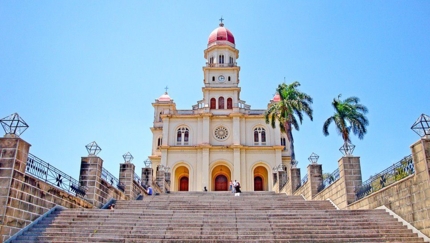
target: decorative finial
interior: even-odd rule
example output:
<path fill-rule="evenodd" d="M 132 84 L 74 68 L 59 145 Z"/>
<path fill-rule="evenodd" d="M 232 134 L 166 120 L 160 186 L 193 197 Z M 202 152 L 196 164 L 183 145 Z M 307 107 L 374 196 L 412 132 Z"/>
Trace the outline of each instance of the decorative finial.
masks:
<path fill-rule="evenodd" d="M 90 143 L 85 146 L 88 152 L 89 156 L 96 156 L 101 150 L 101 149 L 95 141 L 94 141 Z"/>
<path fill-rule="evenodd" d="M 5 132 L 5 136 L 16 136 L 18 137 L 29 127 L 27 123 L 16 113 L 14 113 L 7 117 L 0 119 L 0 122 Z"/>
<path fill-rule="evenodd" d="M 411 127 L 411 129 L 421 137 L 429 136 L 430 134 L 430 116 L 423 114 L 422 114 Z"/>
<path fill-rule="evenodd" d="M 135 158 L 130 154 L 132 153 L 128 152 L 127 153 L 123 155 L 124 161 L 125 163 L 129 163 Z"/>
<path fill-rule="evenodd" d="M 223 27 L 224 26 L 223 21 L 224 19 L 222 17 L 218 20 L 220 20 L 220 22 L 219 26 Z"/>
<path fill-rule="evenodd" d="M 168 86 L 166 86 L 165 88 L 165 92 L 167 95 Z"/>

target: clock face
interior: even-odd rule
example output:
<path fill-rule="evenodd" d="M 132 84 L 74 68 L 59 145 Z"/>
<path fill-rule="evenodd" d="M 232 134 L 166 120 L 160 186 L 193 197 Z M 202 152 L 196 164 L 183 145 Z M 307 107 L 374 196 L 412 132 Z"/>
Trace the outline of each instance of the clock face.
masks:
<path fill-rule="evenodd" d="M 219 81 L 221 82 L 225 81 L 225 77 L 222 75 L 221 74 L 218 78 Z"/>

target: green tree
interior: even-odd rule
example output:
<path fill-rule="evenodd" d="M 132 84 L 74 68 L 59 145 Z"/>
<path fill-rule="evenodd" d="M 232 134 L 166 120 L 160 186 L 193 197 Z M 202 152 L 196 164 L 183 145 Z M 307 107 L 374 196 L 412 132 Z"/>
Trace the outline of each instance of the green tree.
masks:
<path fill-rule="evenodd" d="M 351 142 L 350 137 L 351 130 L 353 134 L 358 136 L 358 138 L 362 140 L 367 131 L 366 127 L 369 123 L 365 115 L 369 110 L 363 105 L 359 103 L 359 98 L 355 97 L 350 97 L 344 100 L 340 100 L 341 93 L 337 98 L 333 99 L 332 105 L 336 112 L 324 122 L 323 129 L 323 135 L 328 136 L 329 134 L 328 129 L 331 123 L 334 122 L 337 131 L 342 137 L 344 141 L 344 146 Z"/>
<path fill-rule="evenodd" d="M 309 117 L 312 122 L 313 118 L 313 111 L 311 107 L 313 100 L 310 96 L 305 93 L 301 92 L 297 89 L 300 85 L 300 83 L 296 81 L 288 85 L 284 83 L 278 85 L 276 90 L 280 97 L 280 101 L 271 104 L 268 108 L 265 113 L 265 119 L 267 124 L 270 123 L 273 128 L 276 128 L 276 123 L 279 122 L 280 129 L 281 133 L 286 133 L 288 141 L 290 142 L 291 156 L 292 160 L 295 161 L 294 142 L 292 131 L 293 127 L 294 128 L 299 131 L 299 125 L 298 120 L 302 124 L 303 118 L 304 113 Z"/>

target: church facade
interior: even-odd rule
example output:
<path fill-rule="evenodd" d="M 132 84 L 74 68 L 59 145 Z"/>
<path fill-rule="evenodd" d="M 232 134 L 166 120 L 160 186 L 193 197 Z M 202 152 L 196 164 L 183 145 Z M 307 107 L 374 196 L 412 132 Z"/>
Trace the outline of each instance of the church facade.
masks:
<path fill-rule="evenodd" d="M 235 39 L 232 33 L 221 22 L 217 28 L 211 32 L 204 54 L 206 64 L 203 68 L 204 79 L 203 98 L 189 110 L 177 110 L 174 101 L 166 92 L 153 102 L 154 112 L 154 120 L 151 129 L 153 135 L 151 160 L 154 171 L 161 165 L 170 168 L 171 176 L 170 191 L 201 191 L 205 188 L 209 191 L 228 191 L 230 181 L 239 180 L 243 191 L 271 191 L 273 184 L 272 172 L 274 167 L 290 164 L 290 154 L 288 141 L 278 128 L 273 129 L 270 125 L 265 123 L 264 113 L 266 109 L 253 109 L 244 101 L 240 99 L 240 68 L 237 64 L 239 52 L 235 45 Z M 279 102 L 279 96 L 275 95 L 270 102 Z"/>

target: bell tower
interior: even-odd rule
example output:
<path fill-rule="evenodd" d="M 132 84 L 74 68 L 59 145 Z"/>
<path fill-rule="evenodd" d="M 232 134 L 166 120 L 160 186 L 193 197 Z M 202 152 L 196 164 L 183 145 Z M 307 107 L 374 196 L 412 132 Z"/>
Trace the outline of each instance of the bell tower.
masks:
<path fill-rule="evenodd" d="M 209 37 L 207 47 L 204 51 L 204 57 L 206 60 L 206 66 L 203 67 L 204 77 L 204 81 L 203 94 L 205 103 L 209 105 L 211 109 L 221 109 L 219 110 L 231 109 L 238 106 L 240 93 L 239 80 L 239 74 L 240 68 L 237 64 L 237 60 L 239 57 L 239 51 L 235 47 L 235 40 L 233 34 L 228 29 L 224 27 L 223 19 L 221 17 L 219 27 L 212 31 Z"/>

